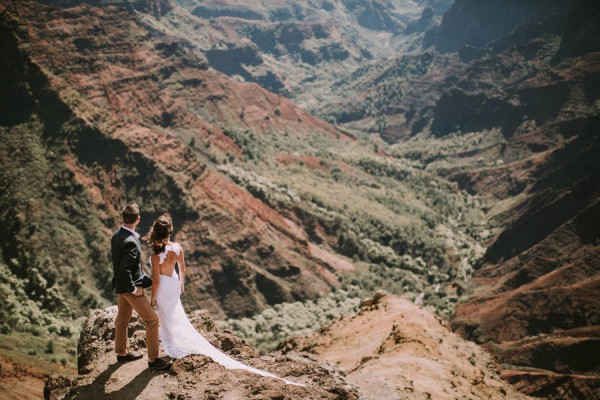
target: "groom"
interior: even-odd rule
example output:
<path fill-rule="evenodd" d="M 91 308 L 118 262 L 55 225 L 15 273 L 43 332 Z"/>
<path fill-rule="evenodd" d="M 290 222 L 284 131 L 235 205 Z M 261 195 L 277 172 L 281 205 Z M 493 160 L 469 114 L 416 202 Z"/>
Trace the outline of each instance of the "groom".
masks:
<path fill-rule="evenodd" d="M 112 259 L 114 272 L 113 281 L 113 287 L 118 295 L 118 312 L 115 323 L 115 349 L 118 363 L 124 363 L 142 358 L 142 353 L 127 352 L 127 328 L 134 308 L 146 325 L 146 339 L 149 369 L 165 369 L 171 367 L 172 361 L 166 361 L 158 357 L 159 351 L 159 343 L 158 332 L 159 318 L 144 294 L 144 288 L 151 286 L 152 280 L 142 271 L 141 254 L 141 245 L 139 241 L 139 234 L 134 230 L 140 221 L 139 207 L 136 203 L 132 203 L 125 206 L 121 212 L 123 224 L 113 235 L 111 242 Z"/>

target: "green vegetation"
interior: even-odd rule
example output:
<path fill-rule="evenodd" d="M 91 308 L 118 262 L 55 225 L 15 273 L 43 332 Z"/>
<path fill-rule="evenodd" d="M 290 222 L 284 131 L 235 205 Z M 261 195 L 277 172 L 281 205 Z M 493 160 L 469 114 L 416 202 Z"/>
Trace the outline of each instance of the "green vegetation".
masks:
<path fill-rule="evenodd" d="M 400 147 L 392 148 L 367 136 L 356 142 L 342 141 L 332 135 L 256 134 L 235 141 L 260 150 L 260 157 L 251 160 L 244 156 L 219 165 L 218 169 L 259 199 L 287 215 L 291 215 L 304 226 L 311 240 L 329 251 L 341 254 L 353 260 L 356 271 L 339 275 L 341 288 L 317 302 L 283 304 L 251 318 L 223 321 L 221 325 L 246 338 L 263 351 L 271 350 L 277 342 L 295 334 L 313 331 L 330 322 L 324 315 L 350 315 L 360 298 L 372 296 L 376 290 L 381 289 L 413 299 L 420 297 L 425 305 L 432 308 L 443 317 L 448 317 L 461 295 L 461 284 L 468 280 L 475 264 L 485 251 L 480 244 L 481 234 L 489 229 L 484 219 L 482 199 L 468 194 L 444 178 L 440 168 L 430 168 L 432 161 L 416 156 L 407 156 Z M 453 137 L 437 148 L 455 155 L 460 150 Z M 410 145 L 413 152 L 426 152 L 429 144 L 424 141 Z M 372 152 L 373 148 L 382 149 L 395 157 L 381 157 Z M 477 146 L 487 145 L 480 141 Z"/>
<path fill-rule="evenodd" d="M 77 371 L 77 346 L 78 336 L 69 337 L 69 338 L 61 336 L 55 333 L 42 336 L 35 336 L 18 332 L 12 332 L 8 334 L 0 334 L 0 349 L 4 358 L 9 359 L 18 364 L 34 366 L 38 370 L 47 374 L 57 374 L 57 363 L 66 368 L 60 371 L 60 374 L 75 375 Z M 48 352 L 49 343 L 52 343 L 52 352 Z M 83 324 L 83 320 L 79 319 L 76 325 Z"/>
<path fill-rule="evenodd" d="M 390 81 L 386 81 L 375 90 L 374 94 L 368 97 L 365 101 L 365 116 L 375 118 L 375 126 L 370 130 L 381 134 L 387 126 L 387 123 L 385 115 L 391 105 L 396 104 L 402 99 L 402 90 L 400 84 L 397 80 Z"/>
<path fill-rule="evenodd" d="M 46 126 L 36 118 L 31 118 L 28 122 L 8 128 L 0 128 L 3 140 L 0 144 L 0 220 L 4 228 L 1 235 L 0 252 L 0 295 L 3 299 L 3 306 L 0 312 L 0 332 L 5 335 L 25 333 L 35 338 L 60 337 L 69 340 L 76 338 L 79 330 L 76 318 L 86 315 L 88 310 L 107 305 L 106 295 L 110 292 L 110 275 L 108 253 L 101 224 L 83 186 L 77 183 L 72 172 L 65 167 L 63 150 L 44 134 Z M 57 348 L 69 342 L 46 339 L 46 349 L 31 350 L 30 342 L 15 342 L 16 347 L 23 345 L 21 352 L 52 355 L 55 360 L 65 358 L 67 364 L 74 364 L 74 354 L 67 354 Z"/>
<path fill-rule="evenodd" d="M 446 56 L 423 53 L 422 54 L 404 55 L 361 66 L 337 82 L 328 89 L 332 92 L 328 96 L 338 96 L 338 101 L 324 106 L 319 107 L 320 116 L 325 120 L 348 121 L 354 121 L 361 119 L 370 123 L 363 127 L 366 131 L 378 133 L 382 133 L 387 125 L 386 116 L 392 107 L 399 105 L 405 93 L 412 93 L 414 78 L 424 75 L 435 66 L 446 62 Z M 366 99 L 360 101 L 352 100 L 349 108 L 347 99 L 357 99 L 356 93 L 362 94 L 367 93 Z"/>
<path fill-rule="evenodd" d="M 493 129 L 480 132 L 463 133 L 459 131 L 443 138 L 417 138 L 392 146 L 391 155 L 399 159 L 411 160 L 420 168 L 442 176 L 446 176 L 455 171 L 461 171 L 468 167 L 474 169 L 482 169 L 499 165 L 506 161 L 519 157 L 505 153 L 506 141 L 500 129 Z M 486 154 L 486 159 L 482 158 L 482 154 Z"/>
<path fill-rule="evenodd" d="M 232 319 L 225 321 L 217 321 L 218 326 L 222 329 L 230 329 L 242 337 L 246 338 L 252 342 L 253 346 L 263 353 L 271 351 L 281 341 L 291 336 L 310 333 L 322 326 L 327 325 L 342 317 L 355 314 L 360 301 L 357 296 L 359 292 L 358 288 L 350 287 L 348 291 L 341 289 L 315 301 L 287 303 L 278 304 L 250 318 Z"/>

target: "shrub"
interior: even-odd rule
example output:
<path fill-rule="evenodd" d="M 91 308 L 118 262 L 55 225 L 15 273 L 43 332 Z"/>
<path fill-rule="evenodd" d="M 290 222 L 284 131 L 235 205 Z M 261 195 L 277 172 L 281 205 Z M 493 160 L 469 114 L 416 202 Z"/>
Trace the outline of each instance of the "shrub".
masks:
<path fill-rule="evenodd" d="M 54 344 L 53 340 L 49 340 L 47 343 L 45 351 L 46 354 L 54 354 Z"/>

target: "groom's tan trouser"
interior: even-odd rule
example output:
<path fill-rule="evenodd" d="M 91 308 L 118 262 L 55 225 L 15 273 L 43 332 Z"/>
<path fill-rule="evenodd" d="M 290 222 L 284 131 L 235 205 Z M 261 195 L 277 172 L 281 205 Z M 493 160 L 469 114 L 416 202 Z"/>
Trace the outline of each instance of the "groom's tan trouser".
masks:
<path fill-rule="evenodd" d="M 118 313 L 115 322 L 115 353 L 118 355 L 125 355 L 128 353 L 127 346 L 127 328 L 132 315 L 132 310 L 135 309 L 146 325 L 146 342 L 148 358 L 150 362 L 154 361 L 158 358 L 159 352 L 159 341 L 158 334 L 159 318 L 157 314 L 150 304 L 145 295 L 138 296 L 131 294 L 118 294 Z"/>

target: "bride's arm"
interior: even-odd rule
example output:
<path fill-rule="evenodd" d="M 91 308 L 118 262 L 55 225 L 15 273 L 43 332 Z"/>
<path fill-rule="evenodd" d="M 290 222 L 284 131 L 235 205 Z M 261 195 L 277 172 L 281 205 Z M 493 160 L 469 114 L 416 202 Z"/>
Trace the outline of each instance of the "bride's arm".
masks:
<path fill-rule="evenodd" d="M 184 291 L 185 270 L 186 268 L 184 254 L 183 250 L 180 245 L 180 252 L 178 258 L 178 263 L 180 271 L 180 281 L 181 293 L 185 292 Z"/>
<path fill-rule="evenodd" d="M 158 261 L 158 256 L 155 254 L 151 255 L 152 276 L 153 284 L 152 282 L 151 301 L 151 305 L 156 307 L 156 299 L 158 291 L 158 287 L 160 283 L 160 267 Z"/>

